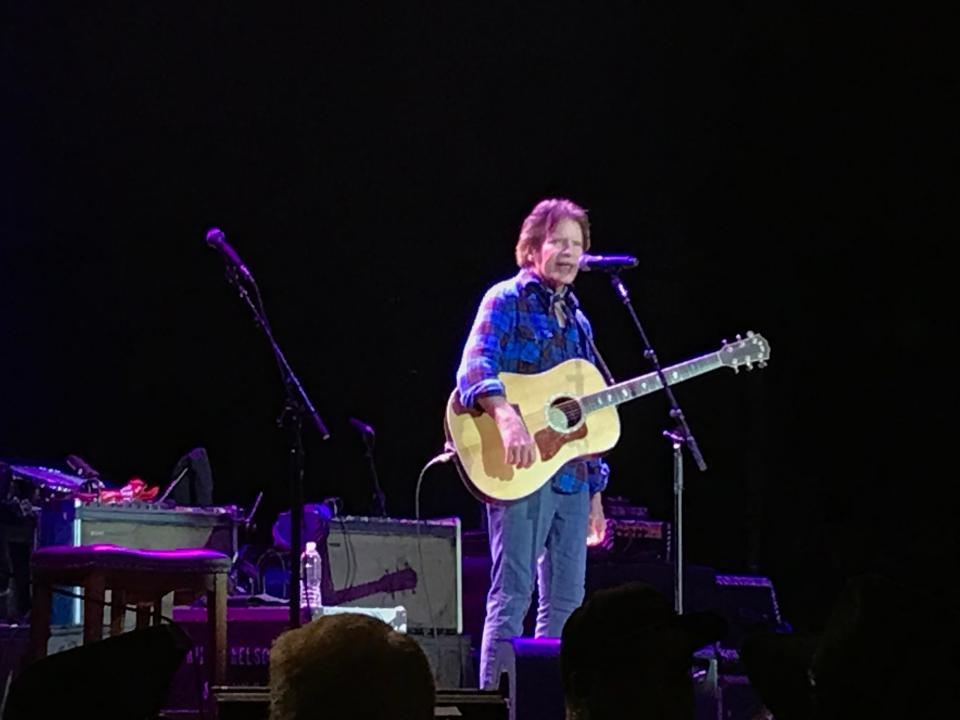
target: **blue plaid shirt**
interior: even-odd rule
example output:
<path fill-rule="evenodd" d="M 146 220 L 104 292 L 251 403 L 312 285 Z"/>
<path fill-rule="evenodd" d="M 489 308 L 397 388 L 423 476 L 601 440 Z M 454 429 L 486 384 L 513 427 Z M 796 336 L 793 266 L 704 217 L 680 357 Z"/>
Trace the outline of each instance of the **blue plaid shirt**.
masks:
<path fill-rule="evenodd" d="M 537 275 L 528 269 L 522 269 L 516 276 L 495 285 L 484 296 L 465 347 L 457 378 L 460 400 L 465 407 L 475 407 L 477 398 L 488 395 L 505 395 L 504 387 L 498 378 L 499 373 L 506 372 L 529 374 L 543 372 L 570 358 L 584 358 L 595 363 L 593 351 L 587 339 L 581 335 L 580 327 L 592 337 L 592 328 L 568 288 L 562 300 L 568 320 L 563 328 L 552 308 L 556 294 L 539 280 Z M 609 469 L 605 462 L 593 458 L 570 461 L 557 471 L 551 482 L 553 490 L 563 493 L 576 493 L 589 486 L 591 494 L 602 491 L 607 485 Z"/>

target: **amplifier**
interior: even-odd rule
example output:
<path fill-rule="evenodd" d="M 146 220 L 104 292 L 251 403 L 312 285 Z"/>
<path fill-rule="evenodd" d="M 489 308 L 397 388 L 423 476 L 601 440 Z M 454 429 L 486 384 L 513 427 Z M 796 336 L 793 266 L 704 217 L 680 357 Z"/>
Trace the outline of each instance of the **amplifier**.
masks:
<path fill-rule="evenodd" d="M 266 606 L 262 607 L 228 607 L 227 622 L 227 684 L 234 685 L 267 686 L 270 648 L 277 637 L 289 628 L 289 609 L 285 606 Z M 165 706 L 168 710 L 197 711 L 202 708 L 202 700 L 206 695 L 206 673 L 203 667 L 207 629 L 205 608 L 183 607 L 173 607 L 172 619 L 190 636 L 194 646 L 174 676 Z M 305 623 L 309 618 L 303 617 Z"/>
<path fill-rule="evenodd" d="M 773 584 L 769 578 L 758 576 L 716 575 L 715 597 L 712 609 L 725 617 L 730 627 L 728 634 L 722 643 L 726 647 L 739 650 L 746 635 L 759 629 L 782 630 L 786 628 L 780 611 Z"/>
<path fill-rule="evenodd" d="M 228 607 L 227 624 L 228 663 L 226 682 L 232 686 L 265 687 L 268 683 L 269 658 L 273 641 L 289 628 L 289 610 L 286 605 L 267 606 Z M 202 669 L 207 631 L 205 607 L 173 607 L 172 619 L 193 640 L 194 646 L 174 677 L 165 707 L 169 712 L 197 710 L 205 693 L 207 673 Z M 471 641 L 467 636 L 438 635 L 436 639 L 429 635 L 413 636 L 424 651 L 431 666 L 438 687 L 461 688 L 477 683 L 469 647 Z M 403 621 L 399 608 L 324 608 L 324 613 L 359 612 L 377 617 L 399 630 Z M 304 610 L 303 623 L 310 621 Z"/>
<path fill-rule="evenodd" d="M 131 548 L 148 549 L 205 548 L 216 550 L 233 557 L 237 548 L 237 533 L 236 510 L 231 507 L 178 507 L 156 506 L 146 503 L 133 503 L 129 505 L 110 505 L 86 504 L 76 500 L 62 500 L 44 506 L 40 519 L 39 545 L 85 545 L 107 543 Z"/>
<path fill-rule="evenodd" d="M 671 555 L 671 524 L 665 521 L 646 519 L 635 517 L 616 517 L 606 519 L 606 531 L 604 539 L 599 545 L 590 548 L 590 556 L 597 559 L 605 557 L 615 558 L 627 561 L 652 561 L 669 562 Z"/>
<path fill-rule="evenodd" d="M 347 516 L 331 519 L 327 542 L 331 579 L 340 599 L 339 605 L 350 607 L 383 607 L 404 606 L 407 611 L 408 631 L 413 634 L 428 633 L 461 634 L 463 630 L 462 606 L 461 527 L 459 517 L 418 521 L 412 520 Z M 362 595 L 349 600 L 351 594 Z"/>
<path fill-rule="evenodd" d="M 495 691 L 437 689 L 434 710 L 434 718 L 462 718 L 466 720 L 508 720 L 508 700 Z M 247 687 L 238 686 L 215 688 L 213 692 L 219 720 L 269 720 L 269 692 L 261 687 Z M 175 717 L 166 712 L 162 717 Z M 322 715 L 322 709 L 318 709 L 318 717 Z"/>

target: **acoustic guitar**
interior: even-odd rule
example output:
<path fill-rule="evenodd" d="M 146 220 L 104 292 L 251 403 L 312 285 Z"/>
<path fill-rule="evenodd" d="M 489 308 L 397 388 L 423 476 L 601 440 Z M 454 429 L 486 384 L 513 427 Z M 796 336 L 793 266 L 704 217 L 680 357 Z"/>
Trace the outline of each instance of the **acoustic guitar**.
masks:
<path fill-rule="evenodd" d="M 457 390 L 452 393 L 447 404 L 445 419 L 447 436 L 456 453 L 460 474 L 471 493 L 483 502 L 503 502 L 519 500 L 537 491 L 566 463 L 571 460 L 605 452 L 615 446 L 621 434 L 617 405 L 655 392 L 663 386 L 655 371 L 611 386 L 607 384 L 599 370 L 586 359 L 571 359 L 538 374 L 500 373 L 498 377 L 504 385 L 506 398 L 518 411 L 536 445 L 537 457 L 532 467 L 520 469 L 505 462 L 505 453 L 498 428 L 490 414 L 461 405 Z M 723 343 L 721 349 L 663 369 L 664 376 L 670 386 L 723 367 L 734 369 L 764 367 L 770 356 L 770 346 L 761 335 L 749 332 L 746 337 Z"/>

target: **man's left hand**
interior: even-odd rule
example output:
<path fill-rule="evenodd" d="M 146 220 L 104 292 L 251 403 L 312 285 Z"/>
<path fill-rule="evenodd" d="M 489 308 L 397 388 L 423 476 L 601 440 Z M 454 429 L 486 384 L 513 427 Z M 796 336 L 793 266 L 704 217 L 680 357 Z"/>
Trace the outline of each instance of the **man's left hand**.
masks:
<path fill-rule="evenodd" d="M 604 540 L 606 531 L 606 525 L 601 497 L 601 493 L 598 492 L 591 496 L 590 501 L 590 508 L 588 517 L 587 538 L 587 544 L 591 546 L 599 544 Z"/>

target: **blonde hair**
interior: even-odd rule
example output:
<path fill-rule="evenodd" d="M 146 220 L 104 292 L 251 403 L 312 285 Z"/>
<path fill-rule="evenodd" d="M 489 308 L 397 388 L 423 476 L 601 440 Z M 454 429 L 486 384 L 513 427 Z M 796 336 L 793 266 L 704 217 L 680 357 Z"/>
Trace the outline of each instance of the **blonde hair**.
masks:
<path fill-rule="evenodd" d="M 564 219 L 571 219 L 579 224 L 583 235 L 584 252 L 590 249 L 590 228 L 586 210 L 570 200 L 562 198 L 549 198 L 541 201 L 536 205 L 524 221 L 516 247 L 516 259 L 518 267 L 527 267 L 533 264 L 533 256 L 541 247 L 548 234 L 553 232 L 559 222 Z"/>

